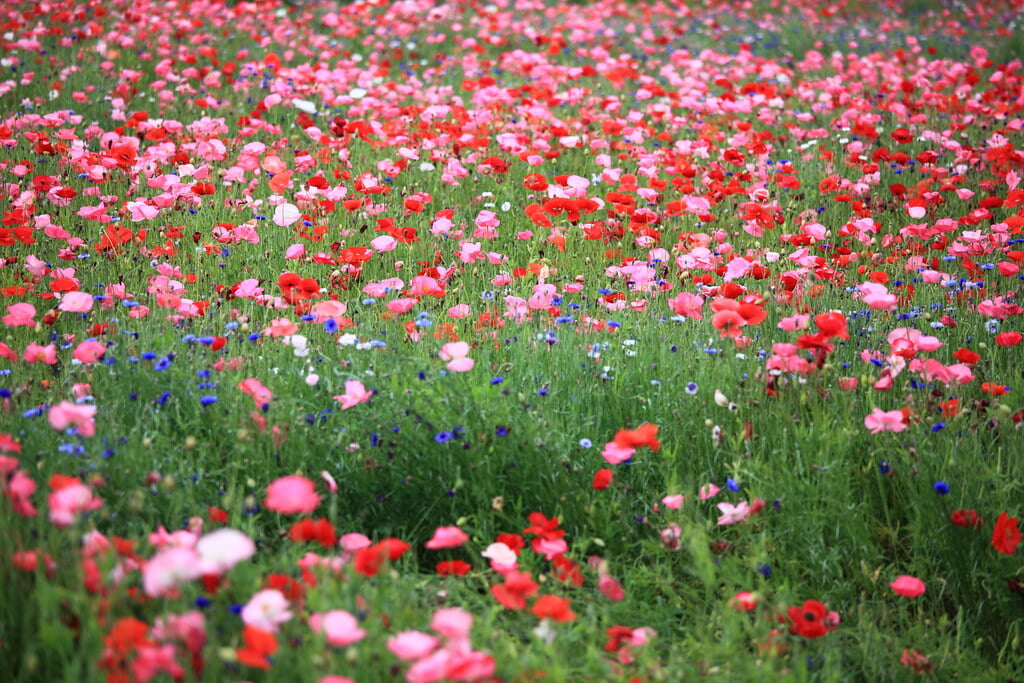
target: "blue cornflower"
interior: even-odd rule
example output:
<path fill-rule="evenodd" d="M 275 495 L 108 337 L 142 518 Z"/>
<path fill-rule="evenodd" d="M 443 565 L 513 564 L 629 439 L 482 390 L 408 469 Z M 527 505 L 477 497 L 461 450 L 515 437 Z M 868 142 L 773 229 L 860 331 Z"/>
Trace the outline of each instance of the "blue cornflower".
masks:
<path fill-rule="evenodd" d="M 946 482 L 942 481 L 937 481 L 933 486 L 933 490 L 938 494 L 943 496 L 948 494 L 950 490 L 949 486 Z"/>

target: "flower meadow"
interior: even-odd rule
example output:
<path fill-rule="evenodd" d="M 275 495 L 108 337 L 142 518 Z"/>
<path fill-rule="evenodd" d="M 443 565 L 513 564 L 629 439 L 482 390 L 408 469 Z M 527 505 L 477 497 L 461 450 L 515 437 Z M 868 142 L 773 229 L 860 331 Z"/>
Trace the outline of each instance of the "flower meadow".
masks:
<path fill-rule="evenodd" d="M 6 680 L 41 681 L 671 681 L 689 678 L 825 680 L 1019 680 L 1024 673 L 1024 569 L 1020 557 L 1024 439 L 1021 284 L 1024 247 L 1024 53 L 1019 3 L 970 0 L 957 4 L 794 0 L 557 3 L 553 0 L 284 2 L 50 0 L 6 3 L 0 11 L 0 484 L 0 666 Z"/>

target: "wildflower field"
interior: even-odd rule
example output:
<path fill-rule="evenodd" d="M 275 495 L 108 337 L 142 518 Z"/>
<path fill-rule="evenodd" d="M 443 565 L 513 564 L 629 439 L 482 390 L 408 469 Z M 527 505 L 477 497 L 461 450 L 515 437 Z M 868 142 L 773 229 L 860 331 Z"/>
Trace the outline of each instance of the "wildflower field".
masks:
<path fill-rule="evenodd" d="M 1018 518 L 1024 511 L 1024 371 L 1020 295 L 1024 249 L 1024 50 L 1021 2 L 970 0 L 955 3 L 782 0 L 695 3 L 543 0 L 261 1 L 44 0 L 4 3 L 0 17 L 0 678 L 15 681 L 312 681 L 316 682 L 798 680 L 1020 680 L 1024 675 L 1024 582 Z"/>

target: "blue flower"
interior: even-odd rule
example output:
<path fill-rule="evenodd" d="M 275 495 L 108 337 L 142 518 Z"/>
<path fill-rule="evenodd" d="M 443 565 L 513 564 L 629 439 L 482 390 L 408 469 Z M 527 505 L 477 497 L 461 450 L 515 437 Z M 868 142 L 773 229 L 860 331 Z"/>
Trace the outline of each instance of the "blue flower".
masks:
<path fill-rule="evenodd" d="M 443 431 L 436 434 L 434 438 L 435 442 L 441 444 L 445 443 L 451 440 L 454 436 L 451 432 L 447 431 Z"/>
<path fill-rule="evenodd" d="M 946 482 L 942 481 L 937 481 L 933 486 L 934 491 L 939 495 L 947 495 L 950 491 L 950 487 Z"/>
<path fill-rule="evenodd" d="M 200 397 L 200 401 L 201 405 L 205 406 L 210 405 L 218 401 L 218 397 L 215 395 L 204 395 Z"/>
<path fill-rule="evenodd" d="M 591 448 L 593 444 L 590 439 L 584 438 L 579 440 L 579 446 L 582 448 L 587 449 Z"/>

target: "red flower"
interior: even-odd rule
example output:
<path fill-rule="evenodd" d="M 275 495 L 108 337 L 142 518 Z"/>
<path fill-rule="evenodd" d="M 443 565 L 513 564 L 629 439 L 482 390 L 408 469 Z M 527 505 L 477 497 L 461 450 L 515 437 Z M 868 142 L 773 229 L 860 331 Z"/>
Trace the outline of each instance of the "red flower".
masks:
<path fill-rule="evenodd" d="M 959 361 L 968 365 L 973 365 L 981 360 L 981 356 L 975 352 L 965 348 L 961 348 L 953 353 L 953 356 Z"/>
<path fill-rule="evenodd" d="M 528 517 L 531 526 L 523 530 L 523 534 L 534 534 L 539 536 L 548 540 L 554 540 L 563 537 L 566 531 L 558 529 L 559 520 L 557 517 L 549 519 L 542 513 L 538 512 L 533 512 Z"/>
<path fill-rule="evenodd" d="M 462 576 L 468 573 L 472 568 L 470 564 L 461 560 L 452 560 L 450 561 L 442 561 L 436 565 L 436 570 L 439 575 L 444 576 Z"/>
<path fill-rule="evenodd" d="M 951 521 L 955 526 L 966 527 L 972 527 L 979 530 L 983 525 L 984 520 L 979 516 L 975 510 L 971 509 L 961 509 L 954 511 L 951 515 Z"/>
<path fill-rule="evenodd" d="M 659 427 L 653 424 L 645 423 L 634 430 L 620 429 L 615 435 L 613 442 L 617 445 L 623 448 L 637 448 L 641 446 L 647 446 L 654 452 L 658 451 L 660 447 L 660 443 L 657 438 Z"/>
<path fill-rule="evenodd" d="M 570 608 L 570 600 L 552 595 L 546 595 L 537 599 L 531 610 L 531 614 L 540 619 L 548 619 L 558 622 L 567 622 L 576 620 L 576 615 Z"/>
<path fill-rule="evenodd" d="M 816 638 L 826 635 L 829 629 L 826 623 L 826 618 L 828 614 L 828 608 L 818 600 L 806 600 L 801 607 L 789 607 L 787 612 L 790 623 L 790 633 L 802 635 L 807 638 Z"/>
<path fill-rule="evenodd" d="M 491 586 L 491 592 L 495 599 L 505 607 L 514 610 L 524 609 L 526 605 L 526 597 L 535 594 L 540 586 L 532 580 L 530 573 L 512 571 L 505 575 L 503 584 Z"/>
<path fill-rule="evenodd" d="M 1016 550 L 1021 540 L 1021 534 L 1018 528 L 1018 519 L 1008 517 L 1007 512 L 1002 512 L 998 518 L 993 532 L 992 543 L 994 548 L 999 552 L 1006 555 L 1012 555 Z"/>
<path fill-rule="evenodd" d="M 1020 332 L 1012 331 L 1008 331 L 996 335 L 995 340 L 998 345 L 1004 347 L 1011 347 L 1020 344 L 1024 336 Z"/>
<path fill-rule="evenodd" d="M 306 519 L 294 524 L 291 528 L 289 534 L 290 538 L 296 542 L 301 542 L 316 541 L 326 548 L 332 548 L 335 544 L 337 540 L 335 529 L 329 520 L 325 519 L 318 519 L 314 520 Z"/>
<path fill-rule="evenodd" d="M 271 633 L 252 626 L 246 626 L 243 635 L 245 647 L 238 649 L 236 652 L 238 663 L 255 668 L 270 669 L 270 664 L 268 656 L 274 654 L 279 647 L 275 636 Z"/>
<path fill-rule="evenodd" d="M 606 490 L 612 481 L 613 473 L 611 469 L 600 469 L 595 473 L 592 484 L 592 488 L 595 490 Z"/>
<path fill-rule="evenodd" d="M 583 576 L 579 564 L 563 555 L 558 555 L 551 560 L 556 578 L 564 583 L 570 583 L 577 587 L 582 586 L 583 582 Z"/>

